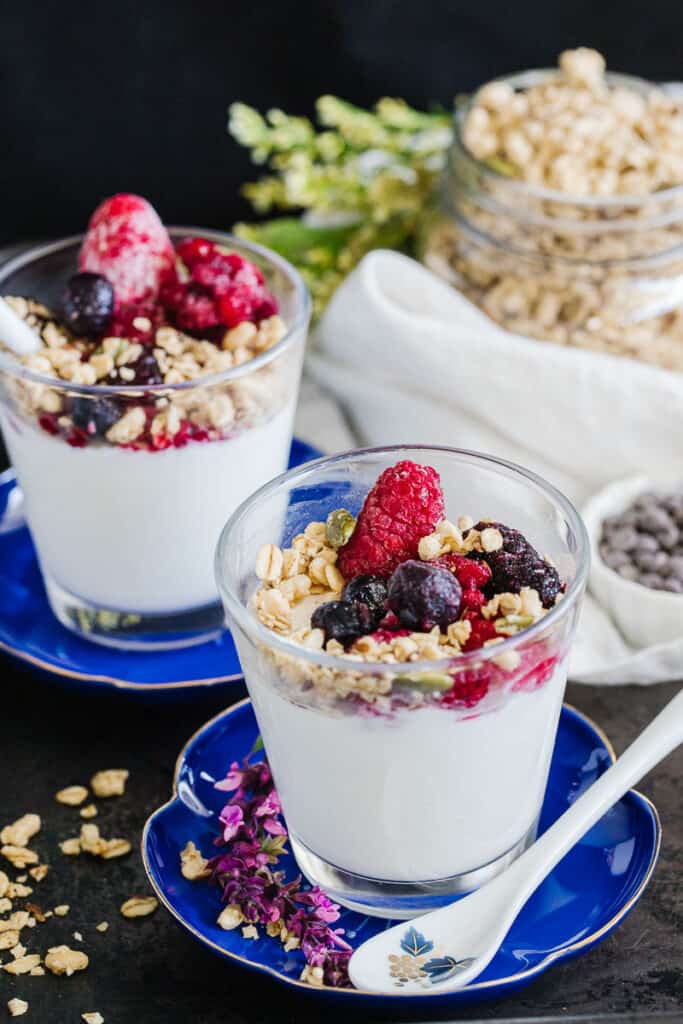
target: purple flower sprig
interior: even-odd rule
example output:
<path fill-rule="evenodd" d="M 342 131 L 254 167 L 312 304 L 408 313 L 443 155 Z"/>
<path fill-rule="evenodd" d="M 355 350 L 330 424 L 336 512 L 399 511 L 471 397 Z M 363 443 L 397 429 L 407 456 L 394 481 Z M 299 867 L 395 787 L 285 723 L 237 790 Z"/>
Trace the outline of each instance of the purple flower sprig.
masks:
<path fill-rule="evenodd" d="M 301 875 L 291 881 L 286 880 L 284 871 L 274 869 L 280 858 L 286 851 L 287 832 L 283 821 L 280 802 L 267 761 L 250 764 L 248 755 L 241 766 L 233 762 L 225 778 L 214 785 L 217 790 L 233 793 L 220 814 L 221 832 L 214 842 L 222 850 L 208 862 L 211 880 L 221 888 L 225 909 L 218 920 L 223 927 L 232 928 L 244 925 L 243 932 L 257 938 L 257 926 L 261 925 L 269 936 L 279 938 L 286 950 L 301 949 L 306 962 L 300 978 L 313 984 L 337 987 L 351 987 L 347 969 L 352 949 L 343 938 L 344 929 L 330 927 L 339 919 L 340 909 L 318 887 L 303 889 Z"/>

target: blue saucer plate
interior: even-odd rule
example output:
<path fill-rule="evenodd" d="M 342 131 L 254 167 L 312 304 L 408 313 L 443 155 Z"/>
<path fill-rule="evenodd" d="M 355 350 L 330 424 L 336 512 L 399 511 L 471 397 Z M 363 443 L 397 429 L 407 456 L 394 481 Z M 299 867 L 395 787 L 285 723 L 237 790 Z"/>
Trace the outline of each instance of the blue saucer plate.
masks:
<path fill-rule="evenodd" d="M 173 798 L 148 819 L 141 843 L 146 872 L 159 899 L 184 928 L 221 957 L 272 976 L 312 998 L 370 1004 L 397 1009 L 408 1001 L 429 1001 L 430 1008 L 500 998 L 528 983 L 555 963 L 580 955 L 604 939 L 631 910 L 647 886 L 658 857 L 661 835 L 657 811 L 643 795 L 631 790 L 564 858 L 525 906 L 491 964 L 478 980 L 461 990 L 447 994 L 403 990 L 394 995 L 375 994 L 351 989 L 315 988 L 299 981 L 304 959 L 298 950 L 285 953 L 277 938 L 243 939 L 240 928 L 225 932 L 215 923 L 221 907 L 218 889 L 182 878 L 179 853 L 191 839 L 207 857 L 212 855 L 219 814 L 226 795 L 214 789 L 213 780 L 223 778 L 231 761 L 241 759 L 252 749 L 258 732 L 250 701 L 244 700 L 211 720 L 193 736 L 178 757 Z M 604 734 L 585 716 L 565 704 L 561 717 L 539 829 L 543 832 L 614 761 L 614 753 Z M 391 923 L 344 910 L 339 925 L 345 929 L 345 937 L 354 947 Z M 290 879 L 299 874 L 292 855 L 279 861 Z"/>
<path fill-rule="evenodd" d="M 227 630 L 216 640 L 185 649 L 153 652 L 121 651 L 85 641 L 62 626 L 50 610 L 31 537 L 21 514 L 21 495 L 12 469 L 0 475 L 0 649 L 64 685 L 82 690 L 111 689 L 154 696 L 182 695 L 193 688 L 226 684 L 241 680 L 242 674 L 232 638 Z M 318 457 L 320 453 L 308 445 L 295 439 L 290 454 L 290 468 Z"/>

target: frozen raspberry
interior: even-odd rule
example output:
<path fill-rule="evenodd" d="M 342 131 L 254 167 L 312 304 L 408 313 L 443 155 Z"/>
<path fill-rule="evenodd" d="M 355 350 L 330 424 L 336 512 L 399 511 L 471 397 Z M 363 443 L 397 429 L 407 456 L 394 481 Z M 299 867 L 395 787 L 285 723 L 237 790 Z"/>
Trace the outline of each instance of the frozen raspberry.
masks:
<path fill-rule="evenodd" d="M 454 706 L 458 707 L 471 708 L 477 705 L 487 694 L 489 689 L 490 675 L 487 665 L 481 668 L 461 671 L 453 674 L 453 687 L 445 693 L 441 699 L 441 704 L 447 707 Z"/>
<path fill-rule="evenodd" d="M 162 300 L 176 326 L 188 333 L 201 334 L 215 327 L 231 328 L 246 320 L 257 322 L 277 312 L 277 303 L 265 286 L 263 276 L 259 268 L 240 254 L 228 252 L 209 240 L 200 238 L 184 239 L 178 246 L 177 253 L 187 269 L 189 280 L 183 281 L 177 279 L 169 281 L 162 291 Z"/>
<path fill-rule="evenodd" d="M 394 630 L 383 628 L 381 628 L 372 633 L 372 638 L 378 643 L 390 643 L 396 638 L 404 636 L 409 636 L 411 631 L 408 629 L 398 629 Z"/>
<path fill-rule="evenodd" d="M 79 270 L 103 275 L 114 288 L 116 304 L 141 303 L 156 299 L 162 284 L 174 275 L 175 255 L 169 235 L 153 207 L 143 197 L 127 194 L 118 194 L 102 202 L 92 215 L 79 257 Z"/>
<path fill-rule="evenodd" d="M 485 619 L 475 610 L 466 610 L 461 618 L 470 621 L 471 627 L 471 634 L 467 641 L 463 646 L 463 650 L 468 651 L 479 649 L 488 641 L 497 637 L 494 622 Z"/>
<path fill-rule="evenodd" d="M 384 471 L 368 494 L 359 515 L 354 532 L 348 542 L 339 549 L 339 567 L 345 578 L 352 579 L 361 574 L 377 575 L 386 578 L 404 561 L 416 558 L 419 541 L 425 535 L 431 533 L 444 515 L 444 500 L 438 473 L 433 468 L 403 461 Z"/>
<path fill-rule="evenodd" d="M 386 610 L 387 588 L 386 582 L 379 577 L 368 575 L 361 575 L 346 584 L 342 592 L 342 599 L 355 604 L 364 604 L 368 609 L 373 621 L 373 628 L 377 627 L 384 617 Z"/>
<path fill-rule="evenodd" d="M 326 641 L 336 640 L 346 648 L 361 636 L 368 634 L 372 629 L 372 618 L 366 604 L 356 604 L 343 600 L 335 600 L 321 605 L 316 608 L 311 618 L 311 623 L 314 628 L 318 628 L 324 631 Z"/>
<path fill-rule="evenodd" d="M 439 558 L 437 564 L 445 565 L 454 573 L 464 590 L 473 588 L 482 589 L 491 581 L 491 570 L 486 562 L 478 561 L 470 557 L 454 554 L 446 554 Z"/>
<path fill-rule="evenodd" d="M 123 338 L 142 343 L 153 343 L 156 330 L 166 324 L 163 308 L 159 304 L 153 303 L 141 304 L 137 303 L 127 304 L 122 303 L 117 306 L 113 319 L 106 332 L 110 336 Z"/>
<path fill-rule="evenodd" d="M 399 565 L 389 580 L 387 601 L 390 608 L 396 614 L 401 625 L 412 630 L 427 632 L 437 625 L 444 630 L 459 617 L 463 590 L 452 572 L 442 566 L 416 560 L 408 560 Z"/>
<path fill-rule="evenodd" d="M 499 530 L 503 537 L 503 547 L 497 551 L 485 553 L 480 556 L 489 566 L 492 576 L 488 591 L 491 596 L 496 593 L 508 592 L 517 593 L 524 587 L 534 588 L 538 593 L 545 609 L 551 607 L 562 587 L 560 579 L 556 569 L 545 561 L 526 539 L 521 532 L 499 523 L 491 523 L 479 522 L 474 528 L 480 530 L 492 526 Z"/>

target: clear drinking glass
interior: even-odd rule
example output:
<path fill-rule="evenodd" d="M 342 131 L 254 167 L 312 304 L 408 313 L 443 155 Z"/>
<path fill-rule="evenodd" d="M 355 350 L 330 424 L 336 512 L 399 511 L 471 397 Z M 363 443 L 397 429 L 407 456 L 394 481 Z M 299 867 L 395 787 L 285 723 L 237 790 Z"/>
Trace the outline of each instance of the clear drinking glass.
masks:
<path fill-rule="evenodd" d="M 287 467 L 310 308 L 308 293 L 296 270 L 276 254 L 218 232 L 181 228 L 169 231 L 175 243 L 189 236 L 202 236 L 241 254 L 259 266 L 277 301 L 288 332 L 270 348 L 246 362 L 217 373 L 176 384 L 122 386 L 73 384 L 26 368 L 6 352 L 0 353 L 0 420 L 5 441 L 24 496 L 27 521 L 35 543 L 51 607 L 62 624 L 92 640 L 112 646 L 136 649 L 170 648 L 204 641 L 222 629 L 224 618 L 213 571 L 215 545 L 226 518 L 252 492 Z M 0 269 L 0 294 L 33 297 L 55 309 L 66 280 L 75 271 L 81 238 L 71 238 L 30 249 Z M 85 444 L 77 432 L 65 435 L 58 418 L 76 406 L 131 415 L 129 440 L 125 431 L 115 443 L 102 436 Z M 152 451 L 136 444 L 136 429 L 156 416 L 167 418 L 168 447 Z M 175 432 L 179 421 L 192 427 Z"/>
<path fill-rule="evenodd" d="M 567 658 L 586 579 L 589 552 L 584 527 L 574 508 L 560 493 L 533 474 L 502 460 L 458 449 L 402 446 L 353 452 L 319 460 L 280 476 L 252 496 L 236 511 L 222 533 L 217 552 L 217 579 L 239 652 L 245 678 L 286 815 L 293 851 L 304 874 L 344 905 L 378 916 L 407 917 L 447 902 L 454 894 L 470 890 L 497 874 L 535 838 L 566 680 Z M 449 514 L 495 519 L 520 529 L 536 548 L 551 558 L 568 585 L 564 598 L 537 624 L 504 642 L 448 660 L 393 665 L 352 660 L 305 648 L 262 626 L 249 605 L 258 582 L 254 570 L 257 552 L 266 542 L 286 546 L 313 520 L 324 521 L 330 511 L 343 506 L 356 514 L 380 472 L 403 458 L 430 465 L 439 471 Z M 456 687 L 466 680 L 468 698 L 457 699 Z M 454 688 L 448 701 L 443 695 L 443 680 Z M 429 697 L 413 702 L 416 689 Z"/>

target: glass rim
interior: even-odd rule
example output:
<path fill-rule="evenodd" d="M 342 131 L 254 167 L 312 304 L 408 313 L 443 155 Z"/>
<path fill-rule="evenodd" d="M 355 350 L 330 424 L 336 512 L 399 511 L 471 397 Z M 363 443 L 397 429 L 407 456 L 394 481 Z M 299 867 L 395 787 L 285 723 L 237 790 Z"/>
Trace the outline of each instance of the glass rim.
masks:
<path fill-rule="evenodd" d="M 563 619 L 574 606 L 583 592 L 587 580 L 590 561 L 590 542 L 585 525 L 575 506 L 556 488 L 537 474 L 512 462 L 487 453 L 449 446 L 400 444 L 347 450 L 334 455 L 325 455 L 279 475 L 257 490 L 234 511 L 221 531 L 215 555 L 215 571 L 218 588 L 229 613 L 250 638 L 257 637 L 260 643 L 281 653 L 319 666 L 345 672 L 395 674 L 400 665 L 380 661 L 356 660 L 305 647 L 286 637 L 281 636 L 261 623 L 226 580 L 222 567 L 232 532 L 255 504 L 270 497 L 285 486 L 295 481 L 302 482 L 322 467 L 332 466 L 367 455 L 395 454 L 400 457 L 408 452 L 439 453 L 461 456 L 474 463 L 483 463 L 520 478 L 541 493 L 561 510 L 576 540 L 577 569 L 562 600 L 547 611 L 546 615 L 519 633 L 493 645 L 443 658 L 401 663 L 408 673 L 446 671 L 455 664 L 469 665 L 491 660 L 533 638 Z"/>
<path fill-rule="evenodd" d="M 537 68 L 494 77 L 457 102 L 453 116 L 454 142 L 482 176 L 501 183 L 505 183 L 514 192 L 559 204 L 588 208 L 641 207 L 651 203 L 683 197 L 683 184 L 653 192 L 621 195 L 613 194 L 602 196 L 587 195 L 583 196 L 529 184 L 521 179 L 510 177 L 475 156 L 464 143 L 462 129 L 465 118 L 481 90 L 493 82 L 510 84 L 513 88 L 523 90 L 537 84 L 560 77 L 560 68 Z M 625 73 L 605 71 L 605 79 L 608 84 L 633 88 L 642 94 L 661 88 L 668 83 L 659 83 Z"/>
<path fill-rule="evenodd" d="M 126 385 L 78 384 L 34 371 L 20 363 L 10 352 L 0 350 L 0 372 L 12 377 L 48 387 L 94 398 L 108 396 L 138 397 L 142 395 L 166 395 L 237 380 L 258 370 L 275 360 L 292 345 L 308 322 L 311 312 L 311 297 L 301 275 L 291 263 L 274 251 L 256 243 L 243 240 L 229 233 L 209 229 L 172 225 L 167 230 L 171 236 L 200 236 L 224 245 L 253 254 L 266 264 L 281 271 L 294 287 L 296 299 L 296 313 L 284 336 L 271 348 L 242 364 L 222 371 L 174 384 L 164 384 Z M 81 242 L 85 235 L 77 234 L 30 247 L 0 265 L 0 290 L 11 274 L 26 267 L 36 260 L 57 253 Z"/>

